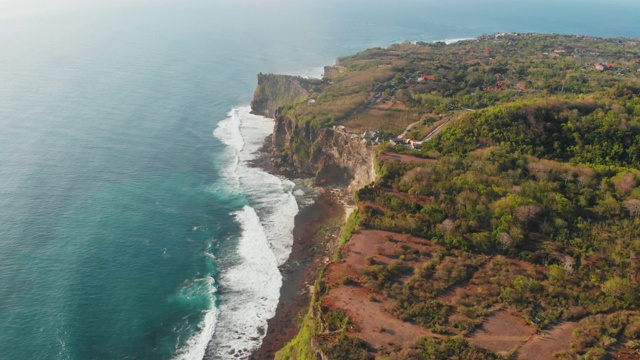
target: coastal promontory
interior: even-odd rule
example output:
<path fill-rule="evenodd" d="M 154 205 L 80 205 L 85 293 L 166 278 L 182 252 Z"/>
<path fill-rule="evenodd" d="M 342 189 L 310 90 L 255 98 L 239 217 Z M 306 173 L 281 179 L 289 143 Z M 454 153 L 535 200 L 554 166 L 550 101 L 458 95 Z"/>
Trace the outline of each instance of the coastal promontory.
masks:
<path fill-rule="evenodd" d="M 439 42 L 402 43 L 341 58 L 318 80 L 260 74 L 252 111 L 277 120 L 270 142 L 270 160 L 276 169 L 296 177 L 312 177 L 318 187 L 338 190 L 354 207 L 337 238 L 340 243 L 317 272 L 309 303 L 291 325 L 299 331 L 275 356 L 281 359 L 640 359 L 640 64 L 640 40 L 552 34 L 494 34 L 450 44 Z"/>

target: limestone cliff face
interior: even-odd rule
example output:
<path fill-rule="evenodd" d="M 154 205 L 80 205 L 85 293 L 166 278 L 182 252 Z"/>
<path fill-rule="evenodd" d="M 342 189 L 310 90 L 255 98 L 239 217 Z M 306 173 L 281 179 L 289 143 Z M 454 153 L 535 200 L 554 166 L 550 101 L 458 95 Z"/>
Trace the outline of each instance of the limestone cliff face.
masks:
<path fill-rule="evenodd" d="M 299 101 L 304 101 L 308 99 L 309 94 L 305 87 L 307 84 L 307 80 L 300 77 L 284 75 L 266 74 L 260 73 L 257 77 L 258 84 L 254 93 L 253 99 L 251 103 L 252 113 L 273 118 L 276 110 L 280 107 Z"/>
<path fill-rule="evenodd" d="M 376 178 L 373 166 L 373 157 L 371 149 L 362 143 L 361 139 L 330 128 L 321 128 L 313 127 L 308 124 L 301 124 L 281 113 L 282 107 L 300 101 L 306 101 L 310 96 L 305 88 L 310 84 L 305 79 L 284 75 L 258 74 L 258 83 L 251 106 L 252 113 L 274 118 L 275 124 L 271 140 L 271 160 L 278 169 L 292 176 L 314 176 L 318 185 L 346 188 L 352 191 L 370 183 Z"/>
<path fill-rule="evenodd" d="M 307 175 L 315 175 L 316 184 L 337 187 L 346 187 L 352 192 L 375 180 L 375 171 L 373 165 L 373 154 L 371 148 L 364 144 L 359 137 L 353 137 L 342 132 L 336 131 L 331 128 L 316 128 L 306 125 L 301 125 L 284 115 L 276 114 L 274 131 L 271 139 L 275 165 L 291 172 Z"/>

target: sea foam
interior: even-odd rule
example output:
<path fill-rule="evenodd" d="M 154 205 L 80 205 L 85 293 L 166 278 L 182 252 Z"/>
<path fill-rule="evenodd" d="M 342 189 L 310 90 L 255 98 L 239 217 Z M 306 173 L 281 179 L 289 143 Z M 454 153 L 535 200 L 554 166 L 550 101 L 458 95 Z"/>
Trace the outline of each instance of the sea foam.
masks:
<path fill-rule="evenodd" d="M 216 292 L 215 281 L 212 277 L 210 277 L 196 281 L 182 288 L 176 298 L 191 302 L 195 298 L 200 298 L 200 301 L 206 301 L 210 308 L 205 312 L 203 320 L 198 325 L 198 331 L 195 335 L 188 339 L 183 349 L 178 349 L 177 353 L 174 359 L 179 360 L 200 360 L 204 358 L 208 343 L 213 335 L 216 327 L 216 321 L 218 314 L 218 310 L 215 306 L 215 301 L 214 297 Z"/>
<path fill-rule="evenodd" d="M 293 242 L 294 218 L 299 209 L 293 194 L 294 183 L 284 178 L 272 175 L 262 170 L 250 166 L 250 161 L 255 159 L 257 152 L 273 129 L 274 120 L 250 114 L 250 107 L 232 108 L 228 118 L 219 123 L 213 135 L 227 145 L 228 165 L 222 172 L 226 185 L 246 197 L 246 205 L 232 214 L 241 228 L 236 253 L 237 258 L 232 266 L 222 270 L 219 281 L 220 287 L 220 306 L 214 334 L 207 351 L 207 355 L 216 358 L 246 358 L 259 346 L 267 331 L 267 320 L 274 316 L 279 299 L 282 277 L 278 267 L 288 259 Z"/>

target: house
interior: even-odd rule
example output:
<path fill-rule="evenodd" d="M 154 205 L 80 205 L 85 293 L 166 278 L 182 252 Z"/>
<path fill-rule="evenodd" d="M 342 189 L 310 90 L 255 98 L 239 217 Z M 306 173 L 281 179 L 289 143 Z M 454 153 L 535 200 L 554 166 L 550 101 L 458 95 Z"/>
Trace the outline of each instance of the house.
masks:
<path fill-rule="evenodd" d="M 378 136 L 379 132 L 380 131 L 375 130 L 373 131 L 367 131 L 363 132 L 362 137 L 365 140 L 372 140 Z"/>

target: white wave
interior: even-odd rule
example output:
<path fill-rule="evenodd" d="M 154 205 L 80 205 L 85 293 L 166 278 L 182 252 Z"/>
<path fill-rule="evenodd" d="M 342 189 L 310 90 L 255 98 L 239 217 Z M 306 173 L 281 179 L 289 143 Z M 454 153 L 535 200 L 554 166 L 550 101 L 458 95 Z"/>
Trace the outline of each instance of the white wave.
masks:
<path fill-rule="evenodd" d="M 464 38 L 455 38 L 439 40 L 429 41 L 433 43 L 439 42 L 443 42 L 448 45 L 451 44 L 462 41 L 474 40 L 478 39 L 475 37 L 468 37 Z M 415 45 L 416 44 L 419 42 L 418 40 L 411 41 L 411 43 Z M 420 41 L 424 41 L 425 40 L 420 40 Z"/>
<path fill-rule="evenodd" d="M 443 40 L 447 45 L 462 41 L 473 40 L 477 39 L 475 38 L 455 38 L 451 39 L 447 39 Z"/>
<path fill-rule="evenodd" d="M 267 235 L 267 240 L 278 261 L 278 265 L 282 265 L 289 256 L 293 242 L 292 233 L 294 224 L 293 219 L 298 212 L 298 208 L 293 191 L 295 184 L 288 179 L 270 174 L 260 169 L 249 166 L 250 161 L 255 159 L 257 152 L 264 143 L 265 138 L 272 133 L 274 124 L 272 119 L 250 114 L 250 107 L 246 106 L 233 109 L 229 114 L 229 118 L 219 123 L 218 127 L 214 132 L 215 136 L 234 150 L 233 159 L 223 174 L 228 181 L 230 185 L 237 185 L 242 192 L 247 196 L 249 204 L 256 210 Z"/>
<path fill-rule="evenodd" d="M 250 114 L 250 108 L 246 106 L 232 109 L 225 120 L 221 121 L 214 132 L 214 136 L 226 144 L 230 161 L 222 173 L 227 186 L 234 187 L 246 197 L 248 205 L 233 214 L 242 231 L 238 240 L 237 254 L 239 258 L 234 265 L 222 271 L 219 281 L 222 291 L 216 329 L 210 344 L 208 354 L 215 358 L 246 358 L 259 346 L 267 331 L 267 320 L 275 315 L 282 284 L 282 277 L 278 267 L 288 259 L 293 242 L 294 217 L 299 210 L 293 192 L 295 183 L 248 165 L 255 158 L 266 137 L 272 133 L 274 120 Z"/>
<path fill-rule="evenodd" d="M 320 67 L 317 67 L 308 69 L 302 72 L 299 76 L 309 79 L 322 79 L 324 75 L 324 66 Z"/>
<path fill-rule="evenodd" d="M 204 358 L 208 344 L 213 335 L 216 328 L 216 321 L 219 311 L 215 306 L 215 299 L 214 297 L 216 292 L 215 281 L 211 276 L 207 278 L 197 281 L 181 289 L 178 295 L 174 297 L 179 301 L 193 301 L 194 298 L 199 298 L 210 303 L 209 310 L 206 311 L 203 319 L 198 326 L 198 330 L 196 334 L 187 340 L 186 344 L 183 348 L 179 350 L 174 358 L 176 360 L 200 360 Z"/>

